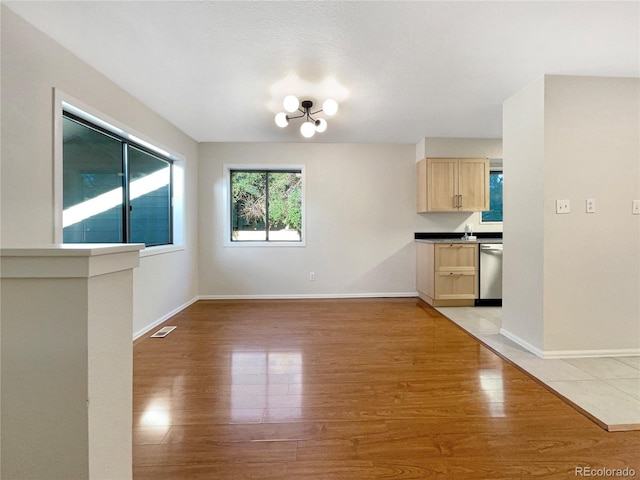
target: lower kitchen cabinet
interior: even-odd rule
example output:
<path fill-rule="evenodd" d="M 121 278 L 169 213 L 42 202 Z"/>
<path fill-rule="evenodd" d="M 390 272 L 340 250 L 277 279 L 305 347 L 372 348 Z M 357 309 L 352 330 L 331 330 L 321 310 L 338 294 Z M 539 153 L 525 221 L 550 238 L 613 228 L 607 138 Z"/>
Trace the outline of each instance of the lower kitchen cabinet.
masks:
<path fill-rule="evenodd" d="M 475 300 L 478 296 L 478 244 L 460 243 L 444 243 L 416 242 L 417 258 L 417 269 L 416 286 L 420 298 L 431 305 L 436 306 L 473 306 Z"/>

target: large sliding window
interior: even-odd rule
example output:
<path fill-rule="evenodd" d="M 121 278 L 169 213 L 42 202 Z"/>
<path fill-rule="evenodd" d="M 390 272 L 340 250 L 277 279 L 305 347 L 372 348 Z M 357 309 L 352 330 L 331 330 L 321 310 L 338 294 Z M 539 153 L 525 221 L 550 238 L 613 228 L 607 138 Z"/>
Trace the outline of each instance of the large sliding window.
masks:
<path fill-rule="evenodd" d="M 302 169 L 285 170 L 253 169 L 231 169 L 229 173 L 230 181 L 230 200 L 231 242 L 302 242 L 303 222 L 303 204 Z"/>
<path fill-rule="evenodd" d="M 126 139 L 65 111 L 63 115 L 63 243 L 143 243 L 148 246 L 172 244 L 172 161 L 157 154 L 131 140 Z"/>

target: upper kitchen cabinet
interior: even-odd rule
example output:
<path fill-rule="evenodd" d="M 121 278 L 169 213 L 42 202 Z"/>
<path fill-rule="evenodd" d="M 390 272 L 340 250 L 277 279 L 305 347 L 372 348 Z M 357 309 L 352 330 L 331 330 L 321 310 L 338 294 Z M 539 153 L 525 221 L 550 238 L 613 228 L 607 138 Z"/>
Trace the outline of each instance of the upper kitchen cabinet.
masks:
<path fill-rule="evenodd" d="M 453 158 L 425 158 L 417 163 L 417 209 L 419 213 L 432 212 L 489 211 L 489 183 L 490 171 L 488 159 L 470 158 L 457 159 Z"/>

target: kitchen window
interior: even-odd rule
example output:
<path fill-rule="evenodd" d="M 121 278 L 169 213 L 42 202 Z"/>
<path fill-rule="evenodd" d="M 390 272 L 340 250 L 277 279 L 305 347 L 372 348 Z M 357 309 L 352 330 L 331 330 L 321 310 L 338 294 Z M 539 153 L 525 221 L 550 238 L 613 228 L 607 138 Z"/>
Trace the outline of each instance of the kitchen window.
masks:
<path fill-rule="evenodd" d="M 173 219 L 172 194 L 173 160 L 154 151 L 152 147 L 117 134 L 65 110 L 62 119 L 62 193 L 62 238 L 64 243 L 144 243 L 146 247 L 173 244 L 172 225 Z"/>
<path fill-rule="evenodd" d="M 492 169 L 490 172 L 489 186 L 490 184 L 490 210 L 482 212 L 482 223 L 499 223 L 503 221 L 503 173 L 501 169 Z"/>
<path fill-rule="evenodd" d="M 302 168 L 282 167 L 260 168 L 238 167 L 227 167 L 229 194 L 229 227 L 227 245 L 231 244 L 258 245 L 262 244 L 277 245 L 304 245 L 304 182 Z"/>

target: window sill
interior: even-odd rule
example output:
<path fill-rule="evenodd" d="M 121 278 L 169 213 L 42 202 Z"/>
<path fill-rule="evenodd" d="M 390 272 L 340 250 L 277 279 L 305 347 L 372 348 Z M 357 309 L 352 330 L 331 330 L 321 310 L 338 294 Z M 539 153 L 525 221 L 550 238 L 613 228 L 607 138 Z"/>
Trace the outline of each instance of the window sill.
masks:
<path fill-rule="evenodd" d="M 224 243 L 224 247 L 242 247 L 240 248 L 247 247 L 292 247 L 297 248 L 302 247 L 306 247 L 306 242 L 280 242 L 274 241 L 268 242 L 258 241 L 232 242 L 228 241 Z"/>
<path fill-rule="evenodd" d="M 164 254 L 179 251 L 186 250 L 185 245 L 162 245 L 158 246 L 154 246 L 145 248 L 140 251 L 140 258 L 151 256 Z"/>

